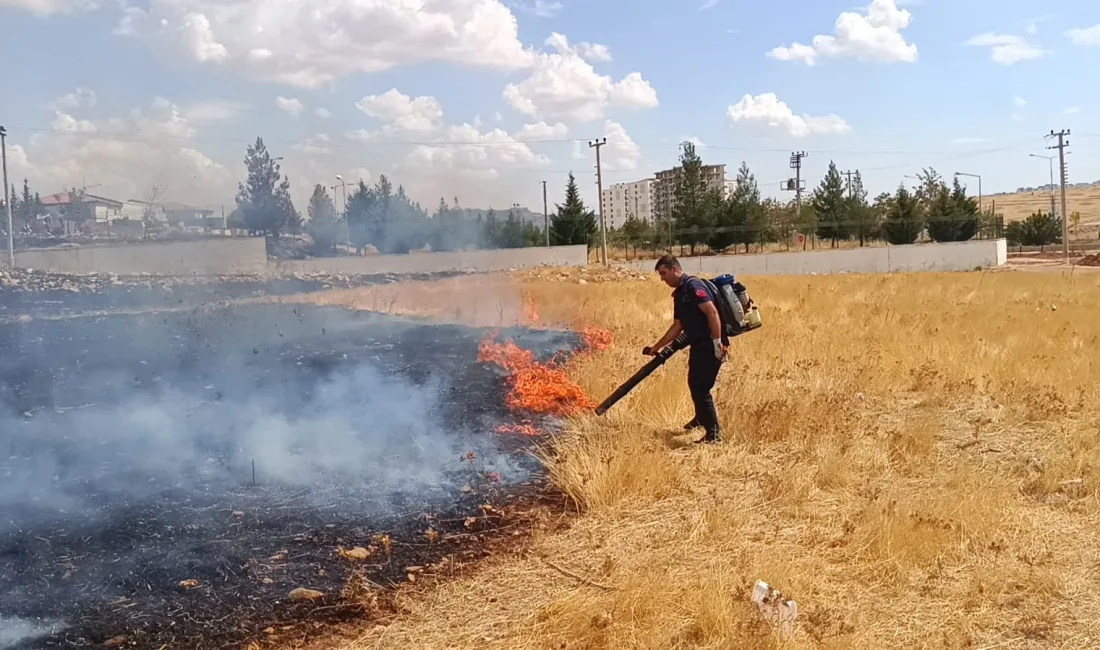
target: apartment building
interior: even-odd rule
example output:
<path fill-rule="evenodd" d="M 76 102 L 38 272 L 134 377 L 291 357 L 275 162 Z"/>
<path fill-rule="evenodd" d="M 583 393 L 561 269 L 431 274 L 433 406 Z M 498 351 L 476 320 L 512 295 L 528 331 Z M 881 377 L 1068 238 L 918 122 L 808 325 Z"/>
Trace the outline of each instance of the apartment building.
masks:
<path fill-rule="evenodd" d="M 601 199 L 601 211 L 605 216 L 607 228 L 620 228 L 630 215 L 634 215 L 638 219 L 644 222 L 651 222 L 653 218 L 653 212 L 655 180 L 651 178 L 633 182 L 615 184 L 604 190 Z"/>
<path fill-rule="evenodd" d="M 675 193 L 681 177 L 682 167 L 677 167 L 670 169 L 656 172 L 654 186 L 653 217 L 659 221 L 667 220 L 672 214 L 676 203 Z M 724 194 L 729 191 L 726 179 L 726 165 L 721 164 L 717 165 L 703 165 L 702 174 L 708 190 L 716 190 Z"/>

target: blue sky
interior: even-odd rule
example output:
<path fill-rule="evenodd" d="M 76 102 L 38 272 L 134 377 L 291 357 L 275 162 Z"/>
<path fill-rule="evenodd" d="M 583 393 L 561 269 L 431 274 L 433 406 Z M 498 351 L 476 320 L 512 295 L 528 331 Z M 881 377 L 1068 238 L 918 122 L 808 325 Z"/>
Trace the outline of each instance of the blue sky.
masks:
<path fill-rule="evenodd" d="M 0 122 L 9 128 L 9 176 L 46 194 L 76 184 L 115 198 L 145 198 L 156 184 L 162 199 L 205 205 L 231 204 L 246 146 L 261 135 L 289 173 L 297 202 L 303 205 L 313 184 L 389 176 L 428 207 L 456 196 L 467 206 L 506 208 L 515 202 L 541 210 L 541 180 L 549 181 L 551 203 L 560 199 L 567 171 L 575 171 L 587 201 L 595 203 L 594 156 L 586 141 L 604 136 L 604 185 L 647 177 L 676 163 L 678 141 L 696 139 L 705 162 L 748 163 L 767 194 L 779 197 L 791 150 L 806 150 L 804 174 L 811 189 L 832 158 L 841 169 L 861 170 L 870 194 L 892 189 L 923 166 L 982 175 L 985 194 L 1048 181 L 1048 164 L 1027 154 L 1048 154 L 1044 133 L 1071 128 L 1070 182 L 1100 180 L 1100 86 L 1094 82 L 1100 62 L 1100 3 L 1093 0 L 914 0 L 751 2 L 744 0 L 639 0 L 632 2 L 553 0 L 315 0 L 306 4 L 281 0 L 0 0 L 0 59 L 9 62 L 0 91 Z"/>

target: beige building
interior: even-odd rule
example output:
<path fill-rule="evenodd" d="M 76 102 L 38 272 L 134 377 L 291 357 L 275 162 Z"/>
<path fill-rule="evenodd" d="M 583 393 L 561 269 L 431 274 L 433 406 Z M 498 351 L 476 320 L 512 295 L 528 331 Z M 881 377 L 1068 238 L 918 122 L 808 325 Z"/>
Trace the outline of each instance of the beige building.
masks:
<path fill-rule="evenodd" d="M 615 184 L 604 190 L 601 199 L 601 211 L 605 216 L 606 225 L 608 229 L 621 227 L 631 215 L 644 222 L 651 222 L 653 218 L 654 187 L 655 183 L 654 179 L 645 179 L 639 181 Z"/>
<path fill-rule="evenodd" d="M 676 167 L 671 169 L 657 172 L 654 185 L 653 217 L 659 221 L 666 221 L 672 214 L 676 203 L 675 193 L 681 177 L 681 167 Z M 708 190 L 717 190 L 724 195 L 729 191 L 726 179 L 726 172 L 724 163 L 719 165 L 703 165 L 702 170 L 703 177 Z"/>

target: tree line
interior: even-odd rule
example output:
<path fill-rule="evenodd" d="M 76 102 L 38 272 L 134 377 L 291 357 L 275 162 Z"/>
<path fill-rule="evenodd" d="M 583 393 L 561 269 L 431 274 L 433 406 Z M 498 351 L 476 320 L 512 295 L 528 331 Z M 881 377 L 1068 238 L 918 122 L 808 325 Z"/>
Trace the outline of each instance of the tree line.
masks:
<path fill-rule="evenodd" d="M 935 242 L 968 241 L 976 236 L 1003 237 L 1003 220 L 991 211 L 982 212 L 976 199 L 969 196 L 956 177 L 950 187 L 934 169 L 926 168 L 918 174 L 918 186 L 911 190 L 901 183 L 894 193 L 883 192 L 870 202 L 859 172 L 842 174 L 832 160 L 821 183 L 804 198 L 801 204 L 763 198 L 754 175 L 744 162 L 740 165 L 731 191 L 707 185 L 703 163 L 692 142 L 682 144 L 679 179 L 674 191 L 675 200 L 671 215 L 654 223 L 645 223 L 631 213 L 612 236 L 618 243 L 627 245 L 644 243 L 686 246 L 694 254 L 701 245 L 717 253 L 771 243 L 791 243 L 796 234 L 803 236 L 803 245 L 811 236 L 834 247 L 845 241 L 883 240 L 896 245 L 915 243 L 922 235 Z M 1045 215 L 1034 219 L 1052 219 Z"/>
<path fill-rule="evenodd" d="M 313 241 L 316 254 L 329 254 L 340 244 L 348 245 L 361 252 L 369 245 L 383 253 L 403 253 L 428 247 L 435 252 L 472 248 L 517 248 L 545 245 L 548 237 L 551 245 L 591 244 L 596 230 L 596 215 L 581 202 L 574 177 L 570 174 L 566 188 L 565 201 L 550 218 L 549 233 L 537 225 L 519 218 L 513 209 L 502 215 L 491 209 L 486 211 L 463 209 L 456 196 L 450 205 L 443 197 L 431 215 L 383 174 L 373 186 L 360 181 L 347 187 L 343 210 L 338 210 L 328 188 L 319 184 L 315 185 L 307 207 L 307 220 L 297 211 L 291 198 L 289 181 L 260 138 L 247 148 L 245 160 L 248 176 L 239 186 L 235 209 L 228 218 L 230 226 L 247 230 L 250 234 L 269 236 L 277 240 L 280 236 L 307 233 Z"/>

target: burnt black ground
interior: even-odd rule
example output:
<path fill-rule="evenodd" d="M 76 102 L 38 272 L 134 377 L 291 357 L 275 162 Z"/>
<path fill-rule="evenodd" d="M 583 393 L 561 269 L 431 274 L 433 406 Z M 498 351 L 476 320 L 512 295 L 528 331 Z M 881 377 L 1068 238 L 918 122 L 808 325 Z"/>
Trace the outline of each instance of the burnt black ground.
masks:
<path fill-rule="evenodd" d="M 455 551 L 446 533 L 469 534 L 465 518 L 476 515 L 475 531 L 497 525 L 479 505 L 504 502 L 538 477 L 538 466 L 524 454 L 524 442 L 491 433 L 494 426 L 513 420 L 503 407 L 503 380 L 498 369 L 475 362 L 483 330 L 456 326 L 433 326 L 336 308 L 259 305 L 234 308 L 50 319 L 0 325 L 0 627 L 38 621 L 57 625 L 51 634 L 6 640 L 0 630 L 0 648 L 92 648 L 123 634 L 128 648 L 236 648 L 282 622 L 347 614 L 336 594 L 356 566 L 379 584 L 403 577 L 407 566 L 425 564 Z M 545 357 L 580 344 L 573 334 L 506 329 L 502 334 Z M 391 536 L 392 552 L 357 566 L 336 556 L 337 547 L 369 546 L 379 533 Z M 291 603 L 286 595 L 297 586 L 325 592 L 320 602 Z M 424 537 L 429 527 L 441 534 L 435 543 Z M 195 589 L 180 588 L 184 580 L 198 581 Z"/>
<path fill-rule="evenodd" d="M 37 272 L 17 284 L 0 283 L 0 320 L 17 317 L 24 314 L 39 317 L 76 314 L 94 310 L 108 310 L 199 307 L 223 301 L 296 294 L 335 288 L 351 288 L 396 282 L 440 279 L 463 274 L 458 272 L 413 274 L 357 275 L 309 275 L 294 277 L 235 276 L 179 279 L 154 276 L 115 276 L 104 274 L 93 276 L 70 276 Z"/>

